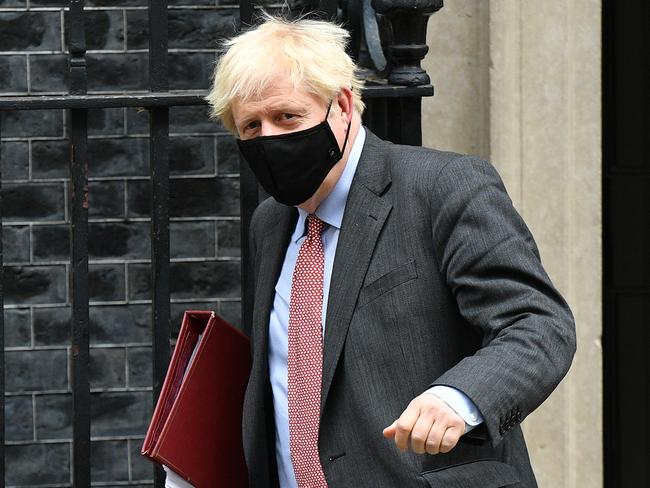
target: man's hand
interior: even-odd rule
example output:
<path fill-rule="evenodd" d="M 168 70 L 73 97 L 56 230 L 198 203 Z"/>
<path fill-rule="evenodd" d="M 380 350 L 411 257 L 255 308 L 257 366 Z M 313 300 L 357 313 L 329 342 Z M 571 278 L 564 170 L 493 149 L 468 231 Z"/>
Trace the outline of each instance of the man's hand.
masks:
<path fill-rule="evenodd" d="M 416 453 L 427 453 L 431 454 L 446 453 L 455 447 L 460 437 L 465 431 L 465 421 L 441 399 L 432 393 L 423 393 L 411 401 L 400 417 L 383 431 L 385 438 L 394 439 L 395 443 L 400 450 L 404 451 L 408 449 L 410 440 L 411 449 Z"/>

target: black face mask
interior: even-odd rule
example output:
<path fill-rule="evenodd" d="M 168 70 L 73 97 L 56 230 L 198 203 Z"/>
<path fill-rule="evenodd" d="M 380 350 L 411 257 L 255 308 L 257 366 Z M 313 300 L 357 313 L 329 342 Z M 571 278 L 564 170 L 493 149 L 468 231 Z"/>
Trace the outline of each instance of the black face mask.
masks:
<path fill-rule="evenodd" d="M 324 121 L 309 129 L 289 133 L 270 136 L 262 136 L 247 140 L 237 140 L 240 151 L 265 191 L 279 202 L 291 206 L 297 205 L 304 202 L 313 196 L 331 169 L 341 158 L 346 146 L 350 130 L 349 124 L 343 148 L 339 149 L 338 143 L 327 121 L 331 103 Z"/>

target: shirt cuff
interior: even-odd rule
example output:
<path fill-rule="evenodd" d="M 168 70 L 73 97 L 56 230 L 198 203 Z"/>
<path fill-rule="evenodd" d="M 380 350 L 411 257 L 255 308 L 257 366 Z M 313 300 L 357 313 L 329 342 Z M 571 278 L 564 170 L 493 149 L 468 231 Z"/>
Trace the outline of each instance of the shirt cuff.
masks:
<path fill-rule="evenodd" d="M 425 391 L 437 396 L 442 400 L 462 418 L 465 422 L 465 434 L 483 422 L 483 418 L 477 406 L 462 392 L 455 388 L 442 385 L 436 385 Z"/>

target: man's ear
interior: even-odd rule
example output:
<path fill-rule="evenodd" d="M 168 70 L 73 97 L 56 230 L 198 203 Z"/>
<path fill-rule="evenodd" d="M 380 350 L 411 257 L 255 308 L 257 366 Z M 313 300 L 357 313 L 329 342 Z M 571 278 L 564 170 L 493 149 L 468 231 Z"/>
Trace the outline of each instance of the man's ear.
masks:
<path fill-rule="evenodd" d="M 353 95 L 351 89 L 346 87 L 344 87 L 340 90 L 337 101 L 340 109 L 341 115 L 341 122 L 343 126 L 347 128 L 352 118 L 352 113 L 354 105 L 353 102 Z"/>

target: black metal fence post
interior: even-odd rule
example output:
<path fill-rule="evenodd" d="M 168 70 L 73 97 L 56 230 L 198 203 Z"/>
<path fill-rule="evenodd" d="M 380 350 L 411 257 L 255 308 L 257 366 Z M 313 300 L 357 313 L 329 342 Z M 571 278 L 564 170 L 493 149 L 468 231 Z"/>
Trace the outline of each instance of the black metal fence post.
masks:
<path fill-rule="evenodd" d="M 71 369 L 73 417 L 73 487 L 90 487 L 90 396 L 89 373 L 89 305 L 88 280 L 88 206 L 87 121 L 87 109 L 83 108 L 70 109 L 70 139 L 71 157 L 70 166 L 71 240 L 72 304 L 72 326 Z M 87 80 L 85 54 L 86 50 L 84 16 L 84 0 L 71 0 L 69 15 L 69 92 L 75 95 L 84 95 L 87 90 Z"/>
<path fill-rule="evenodd" d="M 0 149 L 0 397 L 0 484 L 0 488 L 4 488 L 5 484 L 5 452 L 4 448 L 5 442 L 5 404 L 4 400 L 5 394 L 5 368 L 4 345 L 4 312 L 3 285 L 4 281 L 3 264 L 3 254 L 2 209 L 2 170 L 1 147 Z M 0 112 L 0 144 L 1 146 L 2 123 L 2 115 Z"/>
<path fill-rule="evenodd" d="M 169 106 L 163 106 L 150 109 L 150 164 L 151 186 L 151 210 L 152 280 L 153 288 L 152 311 L 153 343 L 153 386 L 154 404 L 158 399 L 166 373 L 170 356 L 170 254 L 169 231 Z M 168 92 L 168 23 L 167 0 L 149 0 L 149 83 L 151 92 Z M 165 473 L 160 467 L 156 467 L 154 474 L 154 487 L 165 488 Z"/>

